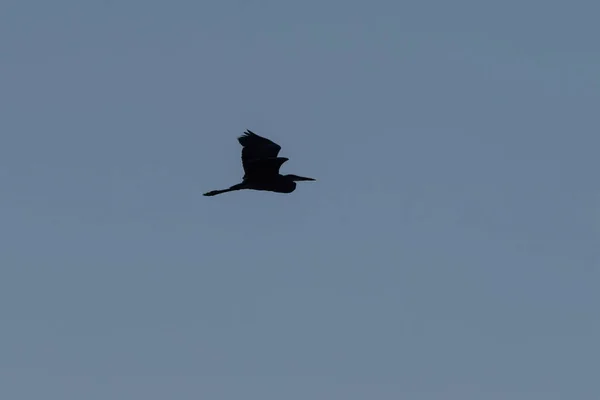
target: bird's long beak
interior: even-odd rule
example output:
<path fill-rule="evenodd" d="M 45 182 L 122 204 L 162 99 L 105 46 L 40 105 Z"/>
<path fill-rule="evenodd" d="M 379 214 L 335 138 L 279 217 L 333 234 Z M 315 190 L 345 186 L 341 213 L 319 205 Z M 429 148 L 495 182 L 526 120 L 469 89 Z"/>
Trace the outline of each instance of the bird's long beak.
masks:
<path fill-rule="evenodd" d="M 294 180 L 297 181 L 315 181 L 315 179 L 306 177 L 299 176 L 295 176 Z"/>

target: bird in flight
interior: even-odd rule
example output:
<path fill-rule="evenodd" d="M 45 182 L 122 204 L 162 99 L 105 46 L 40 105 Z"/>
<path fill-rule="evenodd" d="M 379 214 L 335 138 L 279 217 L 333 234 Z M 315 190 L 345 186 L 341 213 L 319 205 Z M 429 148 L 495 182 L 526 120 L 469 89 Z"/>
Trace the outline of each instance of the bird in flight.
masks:
<path fill-rule="evenodd" d="M 244 134 L 237 139 L 242 146 L 242 164 L 245 174 L 241 183 L 234 185 L 229 188 L 221 190 L 215 190 L 205 193 L 204 196 L 213 196 L 228 192 L 246 189 L 275 192 L 280 193 L 290 193 L 296 190 L 296 181 L 315 181 L 315 179 L 294 175 L 280 175 L 279 168 L 289 159 L 284 157 L 277 157 L 282 147 L 270 140 L 260 136 L 247 129 Z"/>

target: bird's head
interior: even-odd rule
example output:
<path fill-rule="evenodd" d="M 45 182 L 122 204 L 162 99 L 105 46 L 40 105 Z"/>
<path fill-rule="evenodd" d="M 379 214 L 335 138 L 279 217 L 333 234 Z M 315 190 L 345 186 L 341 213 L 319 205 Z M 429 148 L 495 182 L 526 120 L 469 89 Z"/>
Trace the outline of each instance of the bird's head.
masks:
<path fill-rule="evenodd" d="M 316 180 L 312 178 L 304 177 L 290 174 L 285 176 L 293 181 L 314 181 Z"/>

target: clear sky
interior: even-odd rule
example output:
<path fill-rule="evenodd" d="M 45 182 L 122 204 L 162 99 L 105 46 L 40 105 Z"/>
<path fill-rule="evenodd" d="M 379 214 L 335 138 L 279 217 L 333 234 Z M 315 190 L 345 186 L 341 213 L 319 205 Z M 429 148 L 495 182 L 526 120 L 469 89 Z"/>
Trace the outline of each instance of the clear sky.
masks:
<path fill-rule="evenodd" d="M 3 0 L 0 4 L 0 398 L 9 400 L 242 399 L 592 400 L 600 398 L 600 160 L 600 4 L 596 1 L 408 1 L 306 0 L 302 1 Z M 237 184 L 243 175 L 237 138 L 247 128 L 278 142 L 288 160 L 281 171 L 317 178 L 317 182 L 301 182 L 291 195 L 245 191 L 204 198 L 201 193 Z"/>

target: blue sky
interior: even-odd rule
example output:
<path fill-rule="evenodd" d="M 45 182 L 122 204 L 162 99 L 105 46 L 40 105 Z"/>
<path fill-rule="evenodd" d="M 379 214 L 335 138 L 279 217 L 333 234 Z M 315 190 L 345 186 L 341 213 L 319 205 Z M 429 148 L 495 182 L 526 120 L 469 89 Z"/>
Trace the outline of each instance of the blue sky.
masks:
<path fill-rule="evenodd" d="M 600 5 L 591 1 L 309 1 L 2 1 L 0 17 L 0 396 L 7 399 L 283 399 L 592 399 L 600 397 L 600 294 L 600 198 L 598 149 L 600 145 L 600 28 L 597 22 Z M 248 128 L 279 143 L 288 161 L 281 171 L 317 178 L 289 195 L 244 191 L 208 198 L 201 193 L 238 183 L 242 174 L 237 136 Z"/>

